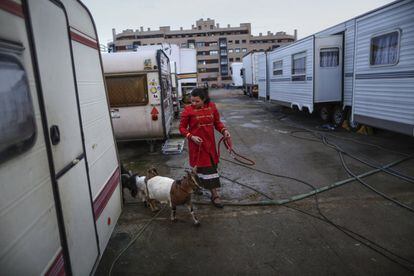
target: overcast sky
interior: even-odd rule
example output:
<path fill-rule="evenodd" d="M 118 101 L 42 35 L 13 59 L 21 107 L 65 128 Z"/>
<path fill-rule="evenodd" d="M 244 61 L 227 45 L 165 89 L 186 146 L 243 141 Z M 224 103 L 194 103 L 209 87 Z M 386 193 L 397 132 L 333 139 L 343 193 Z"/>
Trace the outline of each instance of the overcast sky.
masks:
<path fill-rule="evenodd" d="M 112 27 L 118 33 L 125 29 L 139 29 L 140 25 L 146 28 L 157 29 L 161 26 L 171 26 L 173 30 L 182 27 L 187 30 L 200 18 L 211 18 L 224 27 L 228 25 L 237 26 L 241 23 L 252 23 L 252 33 L 257 36 L 260 31 L 264 34 L 270 31 L 274 33 L 278 31 L 283 31 L 293 35 L 294 28 L 298 30 L 298 38 L 304 37 L 388 3 L 393 0 L 349 0 L 343 1 L 321 0 L 274 0 L 270 1 L 265 0 L 162 0 L 82 0 L 90 10 L 97 26 L 100 43 L 106 44 L 112 40 Z"/>

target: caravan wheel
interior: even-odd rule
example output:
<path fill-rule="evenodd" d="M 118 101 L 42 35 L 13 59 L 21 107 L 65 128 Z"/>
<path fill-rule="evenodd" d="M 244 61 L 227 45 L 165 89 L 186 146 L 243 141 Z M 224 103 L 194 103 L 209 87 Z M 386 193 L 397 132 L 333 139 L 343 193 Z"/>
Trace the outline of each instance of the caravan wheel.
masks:
<path fill-rule="evenodd" d="M 332 114 L 332 122 L 336 125 L 341 126 L 343 122 L 345 119 L 345 112 L 342 108 L 342 107 L 338 105 L 336 106 L 335 106 L 333 111 Z"/>
<path fill-rule="evenodd" d="M 321 118 L 323 122 L 328 122 L 330 120 L 331 116 L 331 108 L 330 110 L 329 106 L 322 106 L 319 111 L 320 118 Z"/>

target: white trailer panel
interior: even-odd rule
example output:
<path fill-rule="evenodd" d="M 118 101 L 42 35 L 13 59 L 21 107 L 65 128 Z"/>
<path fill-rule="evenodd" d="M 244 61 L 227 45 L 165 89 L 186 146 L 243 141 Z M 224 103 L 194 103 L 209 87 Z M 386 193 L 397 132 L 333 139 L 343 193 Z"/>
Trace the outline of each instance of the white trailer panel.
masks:
<path fill-rule="evenodd" d="M 356 19 L 355 79 L 354 84 L 353 111 L 354 120 L 373 126 L 407 134 L 414 135 L 414 25 L 414 1 L 399 1 L 384 8 L 362 16 Z M 377 45 L 374 50 L 373 44 Z"/>
<path fill-rule="evenodd" d="M 343 103 L 343 108 L 352 106 L 353 73 L 354 59 L 354 46 L 355 24 L 355 19 L 352 19 L 345 22 L 341 23 L 329 28 L 315 34 L 315 37 L 324 37 L 334 35 L 342 34 L 344 39 L 343 52 L 343 90 L 343 95 L 342 99 Z"/>
<path fill-rule="evenodd" d="M 267 77 L 268 79 L 267 72 L 267 52 L 263 52 L 258 55 L 258 95 L 259 93 L 258 98 L 262 100 L 267 100 L 268 96 L 267 83 Z"/>
<path fill-rule="evenodd" d="M 197 68 L 196 49 L 180 48 L 180 72 L 177 76 L 181 89 L 181 93 L 182 97 L 186 96 L 191 90 L 197 86 Z"/>
<path fill-rule="evenodd" d="M 309 112 L 313 112 L 313 59 L 314 37 L 312 36 L 295 43 L 275 50 L 268 53 L 269 83 L 269 92 L 270 100 L 293 108 L 295 106 L 300 110 L 307 108 Z M 298 54 L 302 54 L 305 58 L 305 66 L 304 79 L 296 81 L 292 79 L 292 62 L 293 56 Z M 281 64 L 278 62 L 282 63 L 281 75 L 277 70 L 273 70 L 273 66 Z"/>
<path fill-rule="evenodd" d="M 244 71 L 244 81 L 246 85 L 250 85 L 253 84 L 253 80 L 252 63 L 252 53 L 250 53 L 248 54 L 242 58 L 242 60 Z"/>
<path fill-rule="evenodd" d="M 243 85 L 243 80 L 241 74 L 241 70 L 243 67 L 243 63 L 239 62 L 233 62 L 231 65 L 232 82 L 232 86 L 235 87 L 242 87 Z"/>
<path fill-rule="evenodd" d="M 76 81 L 79 97 L 79 101 L 87 163 L 92 197 L 95 207 L 97 202 L 107 191 L 106 187 L 111 184 L 111 179 L 119 170 L 119 164 L 110 116 L 108 100 L 106 92 L 101 60 L 99 49 L 86 44 L 80 37 L 87 39 L 93 39 L 97 42 L 97 37 L 93 20 L 88 10 L 77 1 L 73 0 L 63 0 L 67 13 L 72 35 L 72 43 L 73 59 L 75 67 Z M 121 213 L 121 204 L 120 191 L 116 189 L 111 196 L 106 195 L 109 199 L 107 204 L 101 212 L 99 216 L 95 213 L 96 225 L 100 249 L 105 248 L 109 240 L 111 234 Z M 107 224 L 110 217 L 111 223 Z M 108 216 L 101 214 L 109 214 Z"/>

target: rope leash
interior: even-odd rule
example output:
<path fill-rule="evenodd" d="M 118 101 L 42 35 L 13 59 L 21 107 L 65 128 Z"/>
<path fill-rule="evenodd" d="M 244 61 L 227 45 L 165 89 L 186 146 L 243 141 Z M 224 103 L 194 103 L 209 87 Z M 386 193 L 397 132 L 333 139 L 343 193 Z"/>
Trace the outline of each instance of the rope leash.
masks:
<path fill-rule="evenodd" d="M 256 164 L 253 160 L 246 157 L 242 155 L 237 153 L 233 148 L 229 137 L 224 137 L 224 136 L 219 140 L 218 145 L 218 155 L 220 158 L 220 149 L 221 143 L 223 143 L 231 157 L 236 161 L 244 165 L 250 166 L 254 166 Z"/>

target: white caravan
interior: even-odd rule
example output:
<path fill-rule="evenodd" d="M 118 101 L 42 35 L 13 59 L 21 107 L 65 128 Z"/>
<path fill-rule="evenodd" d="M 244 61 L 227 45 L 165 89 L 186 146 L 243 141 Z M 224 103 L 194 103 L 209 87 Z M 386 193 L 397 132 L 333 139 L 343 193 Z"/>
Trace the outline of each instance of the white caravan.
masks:
<path fill-rule="evenodd" d="M 245 90 L 245 93 L 251 97 L 258 97 L 258 57 L 260 53 L 261 52 L 249 52 L 242 58 L 243 68 L 243 74 Z"/>
<path fill-rule="evenodd" d="M 403 0 L 394 2 L 300 40 L 294 43 L 267 53 L 267 73 L 260 73 L 265 63 L 259 56 L 259 91 L 267 91 L 271 100 L 280 104 L 311 112 L 318 110 L 323 120 L 330 120 L 339 125 L 347 115 L 350 128 L 357 128 L 361 123 L 402 133 L 413 135 L 414 117 L 414 65 L 414 38 L 409 35 L 414 29 L 414 1 Z M 266 89 L 261 89 L 260 81 L 264 81 L 266 75 Z"/>
<path fill-rule="evenodd" d="M 342 47 L 343 35 L 316 36 L 312 36 L 305 38 L 287 46 L 280 48 L 268 53 L 269 93 L 270 100 L 289 107 L 312 113 L 315 109 L 325 114 L 324 110 L 331 106 L 342 102 L 343 46 Z"/>
<path fill-rule="evenodd" d="M 0 275 L 91 275 L 105 249 L 121 211 L 120 171 L 107 101 L 96 31 L 92 18 L 88 10 L 79 1 L 71 0 L 56 1 L 46 0 L 27 1 L 3 0 L 0 6 L 0 107 L 2 113 L 0 123 Z"/>
<path fill-rule="evenodd" d="M 177 75 L 178 82 L 181 88 L 182 99 L 184 102 L 193 88 L 197 87 L 197 67 L 196 50 L 187 48 L 180 48 L 180 71 Z"/>
<path fill-rule="evenodd" d="M 139 140 L 145 140 L 150 141 L 167 139 L 170 131 L 174 114 L 172 98 L 172 85 L 169 60 L 166 54 L 161 50 L 150 49 L 133 52 L 106 53 L 102 55 L 105 77 L 108 93 L 114 131 L 116 139 L 120 141 Z"/>
<path fill-rule="evenodd" d="M 239 88 L 243 86 L 243 79 L 241 74 L 241 70 L 243 67 L 243 63 L 239 62 L 233 62 L 230 67 L 231 72 L 232 76 L 232 87 Z"/>
<path fill-rule="evenodd" d="M 352 102 L 354 120 L 361 123 L 414 136 L 414 1 L 398 1 L 356 18 L 355 49 L 354 91 Z"/>

